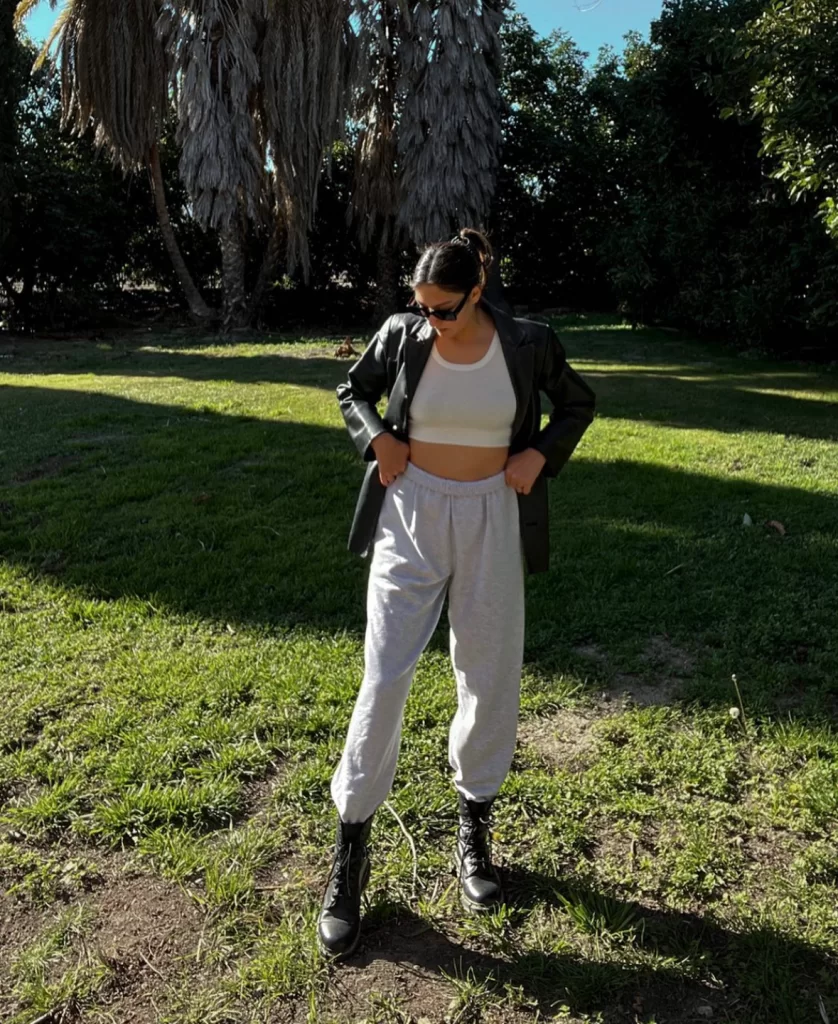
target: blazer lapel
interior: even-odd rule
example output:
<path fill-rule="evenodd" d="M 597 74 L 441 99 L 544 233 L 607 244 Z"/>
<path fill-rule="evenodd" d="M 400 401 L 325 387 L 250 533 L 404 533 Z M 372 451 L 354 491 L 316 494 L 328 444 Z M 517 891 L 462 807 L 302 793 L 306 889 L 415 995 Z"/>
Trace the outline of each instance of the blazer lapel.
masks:
<path fill-rule="evenodd" d="M 522 344 L 523 335 L 520 326 L 514 318 L 481 298 L 480 303 L 493 318 L 496 326 L 516 399 L 516 414 L 512 425 L 511 438 L 516 437 L 522 425 L 530 403 L 533 377 L 533 350 L 531 345 Z"/>
<path fill-rule="evenodd" d="M 385 421 L 397 428 L 406 436 L 408 428 L 408 417 L 410 405 L 432 349 L 435 330 L 426 321 L 415 335 L 408 334 L 403 341 L 403 360 L 390 395 L 384 417 Z"/>
<path fill-rule="evenodd" d="M 408 337 L 405 342 L 405 396 L 408 406 L 412 400 L 431 352 L 436 333 L 432 325 L 427 320 L 413 338 Z"/>

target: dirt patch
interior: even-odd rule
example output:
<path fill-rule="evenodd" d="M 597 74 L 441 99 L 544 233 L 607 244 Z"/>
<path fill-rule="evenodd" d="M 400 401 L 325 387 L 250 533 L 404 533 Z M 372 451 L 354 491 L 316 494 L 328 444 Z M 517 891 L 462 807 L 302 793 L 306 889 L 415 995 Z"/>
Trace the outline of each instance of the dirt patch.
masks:
<path fill-rule="evenodd" d="M 269 464 L 269 460 L 264 456 L 254 456 L 232 462 L 218 471 L 220 475 L 237 474 L 249 468 L 264 468 Z"/>
<path fill-rule="evenodd" d="M 667 636 L 651 636 L 644 649 L 641 659 L 656 671 L 662 671 L 672 676 L 685 677 L 692 675 L 695 669 L 695 660 L 689 653 L 673 644 Z"/>
<path fill-rule="evenodd" d="M 552 1019 L 558 1004 L 575 1001 L 566 997 L 561 987 L 517 971 L 511 962 L 472 949 L 444 930 L 428 925 L 407 910 L 404 917 L 377 927 L 365 927 L 358 952 L 347 963 L 333 967 L 319 1005 L 319 1017 L 328 1021 L 351 1022 L 381 1020 L 402 1021 L 406 1024 L 438 1024 L 447 1019 L 478 1020 L 485 1024 L 532 1024 L 533 1019 Z M 612 994 L 601 1019 L 610 1024 L 640 1019 L 638 1012 L 657 1013 L 673 1024 L 701 1019 L 695 1008 L 711 1005 L 712 994 L 707 987 L 695 982 L 647 980 L 639 975 L 633 985 L 628 971 L 621 991 Z M 527 1010 L 504 1003 L 498 1006 L 481 997 L 460 1017 L 456 1017 L 456 988 L 444 975 L 456 978 L 470 978 L 478 984 L 486 979 L 500 996 L 503 983 L 510 979 L 519 984 L 531 1006 Z M 309 1020 L 306 1006 L 298 1005 L 272 1014 L 269 1024 L 303 1024 Z M 592 1020 L 591 1016 L 561 1015 L 566 1024 Z"/>
<path fill-rule="evenodd" d="M 469 948 L 407 911 L 405 916 L 382 925 L 363 928 L 360 949 L 350 960 L 332 969 L 327 989 L 321 1001 L 320 1015 L 327 1020 L 351 1021 L 372 1020 L 408 1020 L 413 1024 L 439 1024 L 452 1009 L 452 1001 L 456 995 L 455 986 L 442 974 L 464 979 L 471 970 L 478 983 L 492 975 L 496 982 L 503 980 L 505 964 Z M 478 1019 L 487 1024 L 522 1024 L 533 1019 L 531 1015 L 516 1011 L 510 1007 L 493 1007 L 482 1003 L 479 1019 L 466 1012 L 464 1020 Z M 401 1009 L 404 1018 L 388 1015 L 374 1016 L 374 1009 L 382 999 Z M 300 1006 L 293 1021 L 300 1024 L 308 1018 Z"/>
<path fill-rule="evenodd" d="M 602 648 L 595 644 L 578 645 L 573 648 L 574 653 L 596 662 L 604 664 L 609 661 L 608 654 Z"/>
<path fill-rule="evenodd" d="M 683 680 L 690 677 L 695 671 L 695 659 L 692 654 L 674 644 L 666 634 L 650 636 L 639 657 L 642 668 L 639 672 L 621 671 L 606 650 L 596 644 L 585 644 L 573 648 L 574 653 L 596 665 L 603 678 L 606 688 L 600 691 L 601 700 L 606 703 L 619 698 L 627 699 L 630 703 L 640 706 L 664 705 L 677 700 L 680 694 Z"/>
<path fill-rule="evenodd" d="M 645 669 L 644 673 L 617 673 L 614 679 L 612 690 L 639 706 L 659 706 L 677 701 L 681 692 L 683 680 L 690 677 L 695 669 L 695 659 L 691 654 L 675 645 L 666 635 L 656 635 L 649 638 L 640 657 Z"/>
<path fill-rule="evenodd" d="M 660 845 L 660 828 L 656 822 L 646 822 L 636 837 L 631 830 L 612 820 L 600 820 L 594 827 L 592 840 L 585 856 L 596 867 L 600 885 L 603 879 L 609 879 L 608 884 L 621 884 L 626 871 L 636 872 L 639 864 L 645 858 L 656 859 Z M 656 912 L 665 910 L 664 906 L 652 893 L 645 891 L 642 896 L 635 900 L 637 907 L 644 911 Z"/>
<path fill-rule="evenodd" d="M 519 742 L 532 746 L 545 760 L 571 771 L 582 772 L 588 766 L 594 743 L 591 727 L 596 715 L 561 709 L 557 714 L 530 719 L 521 723 L 518 732 Z"/>
<path fill-rule="evenodd" d="M 245 783 L 242 788 L 242 818 L 247 819 L 269 816 L 274 804 L 274 795 L 281 782 L 284 771 L 284 765 L 275 763 L 264 777 Z"/>
<path fill-rule="evenodd" d="M 620 673 L 615 676 L 613 683 L 604 694 L 606 699 L 620 697 L 635 705 L 642 707 L 653 706 L 662 706 L 677 700 L 680 687 L 678 683 L 671 680 L 662 680 L 658 683 L 648 683 L 644 681 L 644 677 L 636 674 L 626 673 Z"/>
<path fill-rule="evenodd" d="M 34 480 L 58 476 L 69 466 L 79 462 L 80 457 L 76 455 L 52 455 L 31 466 L 19 471 L 12 478 L 12 483 L 23 484 Z"/>
<path fill-rule="evenodd" d="M 8 979 L 12 961 L 17 953 L 34 941 L 42 931 L 45 924 L 54 914 L 53 909 L 38 909 L 17 901 L 3 893 L 0 896 L 0 992 Z M 5 1007 L 0 998 L 0 1010 Z"/>
<path fill-rule="evenodd" d="M 91 892 L 40 909 L 4 896 L 0 898 L 0 932 L 0 979 L 9 979 L 12 961 L 29 946 L 70 907 L 82 906 L 89 912 L 91 925 L 83 936 L 72 936 L 73 949 L 69 960 L 55 963 L 55 979 L 80 959 L 104 963 L 111 972 L 97 1003 L 121 1021 L 142 1024 L 159 1020 L 158 1008 L 166 1002 L 168 988 L 196 967 L 193 957 L 202 932 L 203 916 L 177 885 L 127 867 L 123 859 L 117 856 L 102 865 L 103 883 Z M 0 998 L 0 1010 L 14 1012 L 22 1009 L 8 998 Z"/>
<path fill-rule="evenodd" d="M 348 1020 L 359 1020 L 370 1016 L 372 993 L 388 998 L 417 1015 L 425 1016 L 432 1021 L 443 1021 L 454 992 L 439 969 L 455 970 L 447 953 L 451 943 L 431 931 L 416 935 L 420 925 L 407 928 L 404 933 L 394 926 L 379 929 L 362 937 L 362 946 L 359 953 L 334 973 L 322 1003 L 323 1016 L 335 1015 Z M 469 963 L 464 959 L 462 970 L 467 970 Z"/>
<path fill-rule="evenodd" d="M 100 945 L 103 951 L 114 957 L 134 956 L 143 951 L 153 967 L 172 966 L 181 958 L 192 953 L 202 925 L 202 914 L 176 884 L 143 873 L 124 878 L 104 888 L 93 902 L 98 922 L 91 939 Z"/>

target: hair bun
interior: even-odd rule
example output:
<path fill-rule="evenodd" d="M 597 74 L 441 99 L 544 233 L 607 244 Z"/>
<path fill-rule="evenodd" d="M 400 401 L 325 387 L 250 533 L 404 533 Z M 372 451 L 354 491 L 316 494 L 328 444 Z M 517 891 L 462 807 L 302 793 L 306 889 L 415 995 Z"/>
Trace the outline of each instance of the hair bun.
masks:
<path fill-rule="evenodd" d="M 475 255 L 483 268 L 487 270 L 493 259 L 491 245 L 484 233 L 474 228 L 466 227 L 461 229 L 450 241 L 464 245 Z"/>
<path fill-rule="evenodd" d="M 448 240 L 431 243 L 426 246 L 417 264 L 411 279 L 411 287 L 429 283 L 451 292 L 468 292 L 477 285 L 485 288 L 489 269 L 493 262 L 492 246 L 484 233 L 476 228 L 464 227 Z M 469 258 L 464 258 L 465 251 L 469 254 Z"/>

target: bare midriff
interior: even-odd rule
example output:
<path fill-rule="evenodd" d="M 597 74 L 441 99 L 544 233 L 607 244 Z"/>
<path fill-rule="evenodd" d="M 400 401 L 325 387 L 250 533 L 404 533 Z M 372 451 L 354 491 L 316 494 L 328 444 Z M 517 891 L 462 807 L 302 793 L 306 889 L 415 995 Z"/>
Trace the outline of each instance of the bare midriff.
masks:
<path fill-rule="evenodd" d="M 425 441 L 411 440 L 409 461 L 424 471 L 443 478 L 461 481 L 473 481 L 487 478 L 497 474 L 505 468 L 508 457 L 508 447 L 480 447 L 434 443 Z"/>

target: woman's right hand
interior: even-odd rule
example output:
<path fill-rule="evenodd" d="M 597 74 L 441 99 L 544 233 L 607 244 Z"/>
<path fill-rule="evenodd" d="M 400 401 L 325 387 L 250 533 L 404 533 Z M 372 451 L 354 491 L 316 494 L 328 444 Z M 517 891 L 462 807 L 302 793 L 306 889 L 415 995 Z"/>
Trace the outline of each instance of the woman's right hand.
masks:
<path fill-rule="evenodd" d="M 383 433 L 375 437 L 371 443 L 378 464 L 381 483 L 385 486 L 392 484 L 398 476 L 404 473 L 408 462 L 410 451 L 409 445 L 398 440 L 389 433 Z"/>

